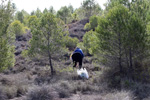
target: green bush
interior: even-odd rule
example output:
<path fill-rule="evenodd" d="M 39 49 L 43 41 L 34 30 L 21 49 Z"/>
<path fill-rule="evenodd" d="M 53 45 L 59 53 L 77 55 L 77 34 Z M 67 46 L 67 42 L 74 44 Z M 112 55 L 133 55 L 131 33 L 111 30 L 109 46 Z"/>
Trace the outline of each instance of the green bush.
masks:
<path fill-rule="evenodd" d="M 78 45 L 76 44 L 80 41 L 75 37 L 76 38 L 68 37 L 67 38 L 65 41 L 66 47 L 68 47 L 69 49 L 73 49 Z"/>
<path fill-rule="evenodd" d="M 98 25 L 98 18 L 100 17 L 93 15 L 95 16 L 91 16 L 90 18 L 90 22 L 89 22 L 91 27 L 90 28 L 94 30 L 95 30 L 95 29 Z"/>
<path fill-rule="evenodd" d="M 14 49 L 15 49 L 13 45 L 12 47 L 9 43 L 8 45 L 7 39 L 6 41 L 5 38 L 0 38 L 1 43 L 0 41 L 0 48 L 1 46 L 0 51 L 0 72 L 1 72 L 6 69 L 10 67 L 14 66 L 15 61 L 14 54 Z"/>
<path fill-rule="evenodd" d="M 34 16 L 30 16 L 27 20 L 28 27 L 30 27 L 30 28 L 34 26 L 35 24 L 35 22 L 36 24 L 38 19 L 37 16 L 33 15 Z"/>
<path fill-rule="evenodd" d="M 98 48 L 98 43 L 99 39 L 98 41 L 96 34 L 98 34 L 96 32 L 91 30 L 92 31 L 86 32 L 86 33 L 83 38 L 83 45 L 86 50 L 91 54 L 94 54 L 96 51 L 97 53 L 97 51 L 99 47 Z"/>
<path fill-rule="evenodd" d="M 95 30 L 95 29 L 98 25 L 98 21 L 99 17 L 94 15 L 95 16 L 91 16 L 89 20 L 89 24 L 88 22 L 84 27 L 84 29 L 91 30 L 91 29 L 94 30 Z"/>
<path fill-rule="evenodd" d="M 19 36 L 17 35 L 21 35 L 25 33 L 25 29 L 24 26 L 20 21 L 16 20 L 15 21 L 11 23 L 9 29 L 8 27 L 8 32 L 12 32 L 16 35 Z"/>
<path fill-rule="evenodd" d="M 91 27 L 90 23 L 86 23 L 84 27 L 85 30 L 90 30 L 91 28 Z"/>

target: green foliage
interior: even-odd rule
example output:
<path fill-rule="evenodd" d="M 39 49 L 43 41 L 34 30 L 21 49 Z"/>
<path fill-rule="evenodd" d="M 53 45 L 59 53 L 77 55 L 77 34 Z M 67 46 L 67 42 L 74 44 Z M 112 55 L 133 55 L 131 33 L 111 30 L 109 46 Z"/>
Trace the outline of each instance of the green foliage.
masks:
<path fill-rule="evenodd" d="M 48 13 L 48 9 L 46 7 L 43 12 L 44 13 Z"/>
<path fill-rule="evenodd" d="M 132 78 L 131 72 L 132 73 L 136 66 L 134 66 L 136 61 L 140 60 L 140 61 L 150 53 L 148 53 L 149 43 L 149 34 L 147 30 L 149 29 L 148 22 L 148 17 L 147 17 L 149 9 L 149 5 L 146 2 L 146 0 L 142 1 L 138 0 L 129 4 L 128 2 L 119 3 L 115 5 L 113 5 L 111 9 L 109 9 L 107 14 L 105 16 L 96 18 L 91 16 L 90 23 L 85 26 L 85 27 L 89 28 L 89 26 L 94 26 L 93 28 L 97 27 L 96 28 L 96 34 L 91 31 L 85 34 L 84 38 L 83 39 L 84 46 L 88 49 L 89 52 L 94 54 L 96 55 L 100 54 L 105 60 L 109 66 L 115 66 L 119 67 L 120 71 L 120 74 L 124 69 L 128 70 L 129 74 L 130 77 Z M 98 20 L 98 24 L 96 23 Z M 94 33 L 93 34 L 93 35 L 90 34 Z"/>
<path fill-rule="evenodd" d="M 11 23 L 9 29 L 8 30 L 18 36 L 19 35 L 21 35 L 25 33 L 24 25 L 20 22 L 21 21 L 16 20 L 15 21 Z"/>
<path fill-rule="evenodd" d="M 19 11 L 17 13 L 17 19 L 22 23 L 23 23 L 24 17 L 23 13 Z"/>
<path fill-rule="evenodd" d="M 94 30 L 95 30 L 95 29 L 98 25 L 98 21 L 99 17 L 94 15 L 95 16 L 91 16 L 90 19 L 89 23 L 86 24 L 84 28 L 84 29 L 91 30 L 91 29 Z"/>
<path fill-rule="evenodd" d="M 68 8 L 72 14 L 74 13 L 74 9 L 72 5 L 69 5 Z"/>
<path fill-rule="evenodd" d="M 35 15 L 39 18 L 42 16 L 42 13 L 40 9 L 38 7 L 37 10 L 32 14 Z"/>
<path fill-rule="evenodd" d="M 91 15 L 97 15 L 101 10 L 100 6 L 94 1 L 96 0 L 84 0 L 82 4 L 82 8 L 84 9 L 85 13 L 85 17 L 89 18 Z"/>
<path fill-rule="evenodd" d="M 22 24 L 27 25 L 27 21 L 29 14 L 24 10 L 20 11 L 17 11 L 17 12 L 14 17 L 15 20 L 19 20 Z"/>
<path fill-rule="evenodd" d="M 62 6 L 60 10 L 58 10 L 57 15 L 58 18 L 62 19 L 65 23 L 65 25 L 68 21 L 70 16 L 71 18 L 71 12 L 69 8 L 65 6 L 63 8 Z"/>
<path fill-rule="evenodd" d="M 35 25 L 38 19 L 37 16 L 33 15 L 34 16 L 30 16 L 27 21 L 28 25 L 28 27 L 33 28 L 31 27 L 35 28 L 33 27 L 37 25 Z"/>
<path fill-rule="evenodd" d="M 0 6 L 0 15 L 1 13 L 0 17 L 1 21 L 0 19 L 0 71 L 2 71 L 8 68 L 9 67 L 15 66 L 14 65 L 15 60 L 14 55 L 14 48 L 13 44 L 14 40 L 14 34 L 10 33 L 7 32 L 8 26 L 9 28 L 10 18 L 12 17 L 13 11 L 12 6 L 10 2 L 9 1 L 6 5 L 2 3 Z"/>
<path fill-rule="evenodd" d="M 32 11 L 30 15 L 32 16 L 35 15 L 35 11 Z"/>
<path fill-rule="evenodd" d="M 15 60 L 14 57 L 14 53 L 13 55 L 15 47 L 8 44 L 7 40 L 3 38 L 0 38 L 0 48 L 1 46 L 0 53 L 0 58 L 1 56 L 0 60 L 1 64 L 0 62 L 0 72 L 1 72 L 9 67 L 15 66 L 14 65 Z"/>
<path fill-rule="evenodd" d="M 79 20 L 81 20 L 87 17 L 85 17 L 85 13 L 86 13 L 84 9 L 80 7 L 81 8 L 76 9 L 74 13 L 76 13 L 78 17 Z"/>
<path fill-rule="evenodd" d="M 89 31 L 88 33 L 87 31 L 83 38 L 83 42 L 84 46 L 89 53 L 92 54 L 96 54 L 97 55 L 99 48 L 99 46 L 98 41 L 99 41 L 96 35 L 97 33 L 93 31 Z"/>
<path fill-rule="evenodd" d="M 91 27 L 90 23 L 86 23 L 84 27 L 85 30 L 90 30 L 91 28 Z"/>
<path fill-rule="evenodd" d="M 105 5 L 107 11 L 111 9 L 116 6 L 121 4 L 127 6 L 129 5 L 129 0 L 108 0 L 108 1 Z"/>
<path fill-rule="evenodd" d="M 114 47 L 114 43 L 117 46 L 119 46 L 119 43 L 120 41 L 123 42 L 122 38 L 124 34 L 125 29 L 126 30 L 124 25 L 126 24 L 124 22 L 128 19 L 128 11 L 124 6 L 118 5 L 120 6 L 115 7 L 111 10 L 108 12 L 110 13 L 108 13 L 106 18 L 100 18 L 98 27 L 96 29 L 97 34 L 98 32 L 97 37 L 98 37 L 100 41 L 99 42 L 99 46 L 102 51 L 106 51 L 110 54 L 113 55 L 115 54 L 113 53 L 118 51 L 117 48 Z M 125 21 L 121 21 L 124 20 L 125 20 Z"/>
<path fill-rule="evenodd" d="M 102 10 L 99 4 L 94 1 L 96 0 L 84 0 L 82 3 L 81 7 L 80 7 L 73 12 L 76 13 L 79 20 L 80 20 L 87 18 L 91 18 L 89 17 L 93 15 L 100 16 L 101 16 L 103 11 Z"/>
<path fill-rule="evenodd" d="M 98 16 L 91 16 L 90 19 L 90 23 L 89 21 L 91 28 L 91 29 L 95 30 L 95 29 L 98 25 Z"/>
<path fill-rule="evenodd" d="M 67 48 L 72 49 L 73 49 L 78 45 L 76 44 L 80 41 L 76 38 L 67 37 L 65 40 L 67 42 L 65 44 Z"/>
<path fill-rule="evenodd" d="M 56 15 L 56 11 L 54 9 L 52 5 L 49 9 L 49 12 L 53 14 L 54 15 Z"/>
<path fill-rule="evenodd" d="M 43 56 L 48 57 L 50 62 L 49 63 L 51 67 L 51 71 L 53 72 L 53 69 L 51 61 L 52 57 L 56 57 L 56 55 L 57 55 L 61 56 L 65 47 L 65 40 L 68 36 L 68 29 L 65 29 L 65 26 L 62 20 L 56 18 L 53 14 L 49 13 L 44 13 L 42 17 L 38 19 L 37 17 L 33 16 L 32 15 L 29 19 L 29 25 L 31 25 L 32 35 L 32 39 L 30 41 L 31 48 L 30 49 L 28 52 L 29 55 L 36 56 L 36 54 L 39 54 Z"/>
<path fill-rule="evenodd" d="M 78 20 L 78 16 L 77 13 L 74 13 L 72 14 L 73 20 Z"/>

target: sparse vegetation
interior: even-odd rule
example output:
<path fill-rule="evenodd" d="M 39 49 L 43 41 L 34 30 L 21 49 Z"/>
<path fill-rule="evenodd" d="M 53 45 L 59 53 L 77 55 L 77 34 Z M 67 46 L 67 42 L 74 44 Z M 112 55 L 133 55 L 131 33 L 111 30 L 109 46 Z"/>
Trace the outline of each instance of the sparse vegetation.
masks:
<path fill-rule="evenodd" d="M 45 8 L 43 11 L 38 8 L 30 14 L 24 10 L 17 11 L 15 4 L 11 3 L 11 1 L 1 0 L 0 7 L 0 100 L 59 100 L 59 99 L 66 100 L 109 100 L 149 100 L 150 98 L 150 58 L 150 24 L 150 0 L 108 0 L 109 2 L 105 3 L 105 8 L 103 11 L 96 0 L 84 0 L 79 8 L 74 9 L 72 4 L 61 7 L 57 12 L 51 5 L 49 9 Z M 85 56 L 83 60 L 83 65 L 87 70 L 89 74 L 89 79 L 84 79 L 77 75 L 76 68 L 73 68 L 73 65 L 70 56 L 75 47 L 80 47 L 83 51 Z"/>
<path fill-rule="evenodd" d="M 53 100 L 53 98 L 58 94 L 54 95 L 56 94 L 52 92 L 54 92 L 54 90 L 48 86 L 44 86 L 40 87 L 36 86 L 31 89 L 30 90 L 27 95 L 27 100 Z"/>
<path fill-rule="evenodd" d="M 136 98 L 131 96 L 132 93 L 124 91 L 121 91 L 119 92 L 110 93 L 105 96 L 104 95 L 104 100 L 132 100 Z"/>
<path fill-rule="evenodd" d="M 7 100 L 7 96 L 3 90 L 1 88 L 0 90 L 0 100 Z"/>

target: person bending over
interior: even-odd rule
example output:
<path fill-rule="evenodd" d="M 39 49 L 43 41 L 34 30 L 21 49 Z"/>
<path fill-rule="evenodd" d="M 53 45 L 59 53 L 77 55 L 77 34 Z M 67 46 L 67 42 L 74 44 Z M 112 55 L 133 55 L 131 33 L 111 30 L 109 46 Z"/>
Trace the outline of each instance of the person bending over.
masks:
<path fill-rule="evenodd" d="M 73 67 L 76 67 L 78 61 L 79 65 L 79 69 L 83 68 L 82 67 L 82 63 L 84 56 L 84 55 L 81 49 L 77 47 L 72 54 L 71 59 L 72 57 L 73 63 Z"/>

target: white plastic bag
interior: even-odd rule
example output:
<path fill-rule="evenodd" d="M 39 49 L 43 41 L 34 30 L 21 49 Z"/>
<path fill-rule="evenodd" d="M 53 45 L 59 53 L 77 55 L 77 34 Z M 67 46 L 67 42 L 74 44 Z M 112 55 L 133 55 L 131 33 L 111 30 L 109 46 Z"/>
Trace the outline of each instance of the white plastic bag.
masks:
<path fill-rule="evenodd" d="M 84 70 L 82 67 L 81 69 L 77 69 L 77 73 L 80 77 L 88 79 L 89 77 L 88 73 L 85 67 Z"/>

